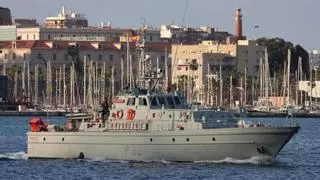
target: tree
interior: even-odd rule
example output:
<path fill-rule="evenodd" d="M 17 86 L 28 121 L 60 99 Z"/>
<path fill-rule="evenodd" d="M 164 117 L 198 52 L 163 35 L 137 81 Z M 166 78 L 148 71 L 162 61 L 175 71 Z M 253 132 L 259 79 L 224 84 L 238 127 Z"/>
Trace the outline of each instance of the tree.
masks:
<path fill-rule="evenodd" d="M 272 39 L 265 38 L 261 38 L 257 40 L 258 45 L 266 46 L 267 48 L 269 59 L 269 64 L 270 74 L 273 78 L 275 73 L 280 74 L 280 72 L 283 72 L 284 67 L 284 63 L 287 59 L 288 55 L 288 49 L 292 50 L 291 51 L 291 64 L 290 71 L 293 75 L 296 70 L 297 70 L 298 66 L 298 60 L 300 56 L 302 59 L 302 66 L 303 72 L 307 73 L 307 76 L 309 76 L 309 64 L 308 52 L 301 46 L 299 45 L 294 46 L 292 42 L 287 42 L 284 40 L 280 38 L 270 38 Z"/>
<path fill-rule="evenodd" d="M 196 59 L 192 59 L 189 65 L 189 67 L 192 72 L 191 88 L 191 97 L 193 101 L 194 87 L 194 83 L 195 85 L 194 80 L 194 72 L 198 70 L 199 65 Z"/>
<path fill-rule="evenodd" d="M 72 45 L 68 47 L 67 52 L 75 66 L 76 73 L 80 75 L 82 71 L 82 65 L 79 54 L 80 50 L 79 52 L 79 46 L 77 45 Z"/>

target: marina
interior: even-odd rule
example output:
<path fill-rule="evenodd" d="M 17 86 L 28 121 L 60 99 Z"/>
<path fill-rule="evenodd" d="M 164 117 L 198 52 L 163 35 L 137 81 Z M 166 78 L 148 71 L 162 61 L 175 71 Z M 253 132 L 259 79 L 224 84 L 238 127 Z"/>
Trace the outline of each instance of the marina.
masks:
<path fill-rule="evenodd" d="M 311 20 L 319 14 L 314 8 L 319 2 L 292 2 L 289 9 L 287 2 L 269 3 L 261 2 L 249 3 L 245 1 L 215 3 L 205 0 L 201 3 L 185 0 L 180 2 L 163 0 L 153 2 L 137 0 L 128 2 L 107 2 L 103 1 L 71 3 L 63 1 L 39 3 L 33 0 L 18 3 L 4 0 L 0 9 L 0 179 L 197 179 L 319 179 L 320 155 L 319 137 L 320 115 L 320 51 L 314 37 L 318 25 Z M 33 12 L 27 9 L 40 9 Z"/>

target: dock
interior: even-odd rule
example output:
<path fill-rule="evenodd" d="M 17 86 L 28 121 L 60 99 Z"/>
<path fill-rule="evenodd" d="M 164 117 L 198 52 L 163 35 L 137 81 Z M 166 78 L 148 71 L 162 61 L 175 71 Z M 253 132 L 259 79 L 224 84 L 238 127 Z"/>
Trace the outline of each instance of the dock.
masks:
<path fill-rule="evenodd" d="M 0 116 L 64 116 L 68 113 L 67 112 L 47 111 L 0 111 Z"/>

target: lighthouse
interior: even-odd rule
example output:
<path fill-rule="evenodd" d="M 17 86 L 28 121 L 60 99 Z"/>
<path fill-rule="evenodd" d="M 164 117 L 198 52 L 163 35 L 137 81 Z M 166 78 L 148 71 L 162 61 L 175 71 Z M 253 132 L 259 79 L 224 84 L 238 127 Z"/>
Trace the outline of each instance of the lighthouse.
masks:
<path fill-rule="evenodd" d="M 241 40 L 243 38 L 242 33 L 242 18 L 241 9 L 239 8 L 237 8 L 235 16 L 235 36 L 236 40 Z"/>

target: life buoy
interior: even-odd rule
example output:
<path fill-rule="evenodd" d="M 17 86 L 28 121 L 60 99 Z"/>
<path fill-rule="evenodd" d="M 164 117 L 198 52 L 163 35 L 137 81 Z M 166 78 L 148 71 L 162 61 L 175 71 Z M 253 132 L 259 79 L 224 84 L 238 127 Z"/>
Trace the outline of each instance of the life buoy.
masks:
<path fill-rule="evenodd" d="M 181 110 L 180 115 L 180 119 L 182 119 L 182 120 L 186 119 L 187 115 L 187 113 L 186 112 L 182 112 Z"/>
<path fill-rule="evenodd" d="M 128 109 L 127 112 L 127 120 L 133 120 L 135 116 L 135 111 L 132 109 Z"/>
<path fill-rule="evenodd" d="M 123 110 L 121 109 L 122 110 L 118 110 L 116 116 L 117 114 L 117 116 L 120 120 L 123 116 Z"/>

